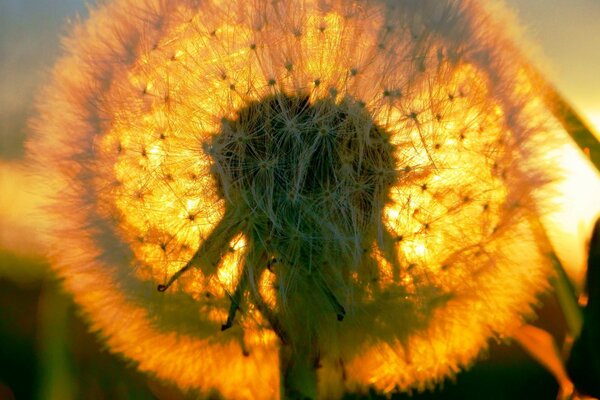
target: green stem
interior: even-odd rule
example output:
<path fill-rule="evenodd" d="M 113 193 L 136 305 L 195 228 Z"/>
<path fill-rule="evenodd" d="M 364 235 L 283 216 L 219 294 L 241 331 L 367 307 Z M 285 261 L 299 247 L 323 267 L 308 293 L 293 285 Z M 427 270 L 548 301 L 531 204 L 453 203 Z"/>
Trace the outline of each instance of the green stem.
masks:
<path fill-rule="evenodd" d="M 300 352 L 296 351 L 289 345 L 282 344 L 280 348 L 280 374 L 281 400 L 315 400 L 317 397 L 317 378 L 316 363 L 310 355 L 310 352 Z"/>
<path fill-rule="evenodd" d="M 40 337 L 40 380 L 38 392 L 39 399 L 63 399 L 68 400 L 77 398 L 77 384 L 70 358 L 70 345 L 72 340 L 69 329 L 71 310 L 71 303 L 53 281 L 45 281 L 40 296 L 38 322 Z"/>
<path fill-rule="evenodd" d="M 552 264 L 555 274 L 549 279 L 552 285 L 563 314 L 569 332 L 574 340 L 580 335 L 583 324 L 583 313 L 577 301 L 577 296 L 572 284 L 554 250 L 554 247 L 548 236 L 546 231 L 540 219 L 534 219 L 534 228 L 544 243 L 542 246 L 547 248 L 546 253 Z"/>
<path fill-rule="evenodd" d="M 583 314 L 577 302 L 577 297 L 566 273 L 555 253 L 551 253 L 549 256 L 555 269 L 555 275 L 551 280 L 560 305 L 562 309 L 566 322 L 568 328 L 571 335 L 575 340 L 580 335 L 583 324 Z"/>

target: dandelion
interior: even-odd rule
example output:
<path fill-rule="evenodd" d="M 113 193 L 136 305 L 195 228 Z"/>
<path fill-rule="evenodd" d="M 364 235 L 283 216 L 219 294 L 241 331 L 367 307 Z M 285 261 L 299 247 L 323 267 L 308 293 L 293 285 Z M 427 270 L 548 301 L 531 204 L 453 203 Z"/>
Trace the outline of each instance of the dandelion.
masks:
<path fill-rule="evenodd" d="M 88 20 L 73 27 L 51 81 L 40 97 L 36 134 L 29 144 L 31 156 L 57 191 L 50 208 L 58 223 L 51 235 L 54 267 L 92 325 L 112 350 L 134 360 L 140 369 L 187 389 L 234 398 L 269 399 L 280 395 L 330 398 L 372 387 L 382 392 L 428 388 L 473 362 L 491 338 L 506 339 L 532 314 L 537 295 L 547 288 L 548 265 L 543 259 L 544 244 L 536 221 L 540 211 L 534 192 L 547 181 L 536 146 L 548 146 L 548 116 L 505 27 L 511 23 L 500 10 L 474 1 L 320 1 L 118 0 L 92 9 Z"/>

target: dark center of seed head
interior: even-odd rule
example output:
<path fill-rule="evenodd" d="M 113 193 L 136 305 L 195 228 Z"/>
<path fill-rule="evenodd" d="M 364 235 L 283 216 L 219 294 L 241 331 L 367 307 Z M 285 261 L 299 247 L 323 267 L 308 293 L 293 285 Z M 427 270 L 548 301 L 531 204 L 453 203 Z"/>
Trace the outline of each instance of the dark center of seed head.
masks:
<path fill-rule="evenodd" d="M 272 229 L 280 230 L 290 236 L 293 231 L 304 237 L 314 237 L 319 241 L 324 233 L 318 227 L 328 226 L 331 231 L 337 230 L 344 235 L 360 234 L 370 222 L 376 207 L 382 207 L 387 198 L 389 188 L 395 177 L 395 164 L 388 134 L 372 120 L 364 106 L 348 97 L 339 102 L 329 99 L 310 102 L 308 97 L 277 94 L 252 103 L 237 111 L 237 118 L 223 120 L 220 131 L 208 146 L 214 165 L 214 172 L 228 207 L 247 206 L 257 220 L 264 219 Z"/>

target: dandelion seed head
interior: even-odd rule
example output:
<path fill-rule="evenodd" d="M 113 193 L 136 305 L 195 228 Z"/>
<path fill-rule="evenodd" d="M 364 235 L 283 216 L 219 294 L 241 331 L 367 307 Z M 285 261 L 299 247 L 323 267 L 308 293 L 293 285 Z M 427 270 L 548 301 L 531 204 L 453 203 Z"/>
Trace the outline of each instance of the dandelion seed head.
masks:
<path fill-rule="evenodd" d="M 55 67 L 53 80 L 42 93 L 30 153 L 48 180 L 63 183 L 50 208 L 60 222 L 52 233 L 55 268 L 93 325 L 111 348 L 137 362 L 139 367 L 186 389 L 213 390 L 234 398 L 273 398 L 278 387 L 278 342 L 320 358 L 320 394 L 331 396 L 372 386 L 383 392 L 426 388 L 470 364 L 492 338 L 507 338 L 531 312 L 537 295 L 546 288 L 547 267 L 537 240 L 535 190 L 547 179 L 535 156 L 535 139 L 544 135 L 548 115 L 509 40 L 489 10 L 473 1 L 192 1 L 117 0 L 92 10 L 88 20 L 76 26 L 65 42 L 66 54 Z"/>

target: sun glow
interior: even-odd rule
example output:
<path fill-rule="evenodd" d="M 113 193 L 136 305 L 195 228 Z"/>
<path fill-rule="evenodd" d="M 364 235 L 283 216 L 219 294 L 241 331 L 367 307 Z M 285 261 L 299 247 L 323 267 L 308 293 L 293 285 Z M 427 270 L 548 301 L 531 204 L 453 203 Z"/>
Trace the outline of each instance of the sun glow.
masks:
<path fill-rule="evenodd" d="M 598 132 L 600 132 L 600 110 L 596 109 L 593 110 L 587 113 L 588 117 L 594 128 L 594 132 L 596 133 L 596 136 L 598 136 Z"/>

